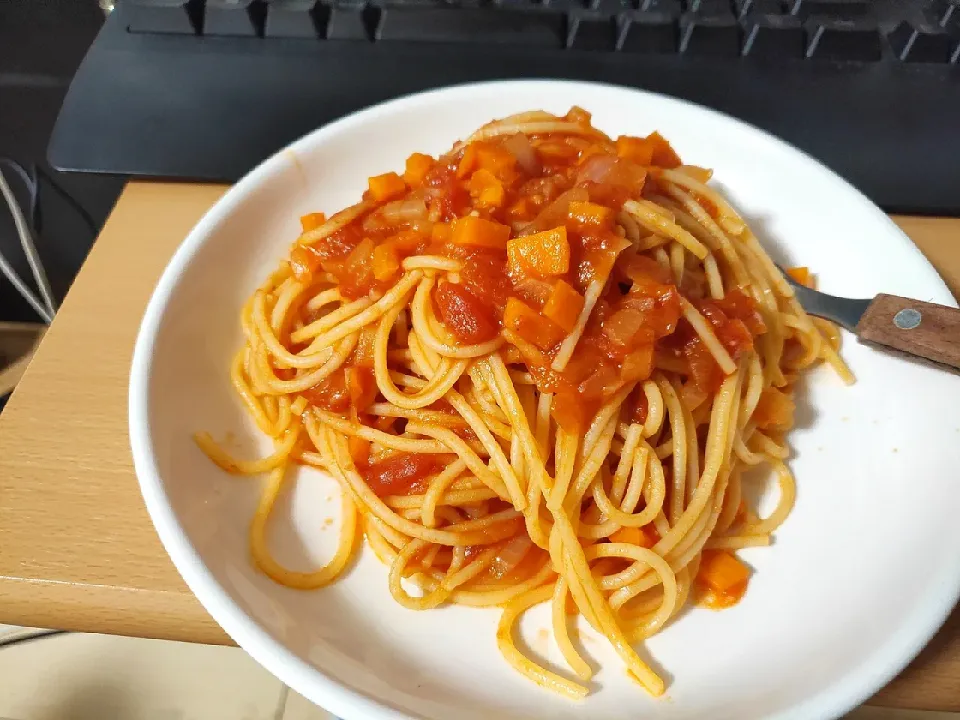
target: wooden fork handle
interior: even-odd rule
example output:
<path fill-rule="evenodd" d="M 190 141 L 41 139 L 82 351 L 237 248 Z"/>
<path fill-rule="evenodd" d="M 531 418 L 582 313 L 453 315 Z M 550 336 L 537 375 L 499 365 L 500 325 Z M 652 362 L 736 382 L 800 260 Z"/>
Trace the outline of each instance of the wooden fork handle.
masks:
<path fill-rule="evenodd" d="M 881 293 L 870 304 L 857 325 L 856 332 L 860 340 L 891 348 L 960 370 L 960 310 L 954 308 Z"/>

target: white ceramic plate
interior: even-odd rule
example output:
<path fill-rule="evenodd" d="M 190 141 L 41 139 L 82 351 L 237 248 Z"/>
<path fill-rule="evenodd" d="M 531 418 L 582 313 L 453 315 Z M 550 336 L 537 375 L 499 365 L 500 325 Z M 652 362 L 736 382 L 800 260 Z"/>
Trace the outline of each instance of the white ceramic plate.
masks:
<path fill-rule="evenodd" d="M 190 433 L 205 428 L 247 457 L 268 450 L 229 387 L 228 363 L 241 341 L 238 318 L 242 302 L 287 253 L 305 211 L 335 211 L 357 200 L 369 176 L 401 167 L 411 151 L 441 153 L 486 121 L 530 108 L 563 113 L 574 103 L 592 111 L 596 125 L 612 135 L 663 132 L 688 162 L 716 169 L 716 184 L 744 214 L 776 260 L 813 267 L 825 291 L 857 297 L 884 291 L 955 305 L 946 287 L 920 253 L 876 207 L 834 174 L 790 146 L 731 118 L 674 99 L 615 87 L 569 82 L 503 82 L 451 88 L 402 99 L 355 114 L 314 132 L 265 162 L 228 192 L 185 240 L 161 279 L 147 310 L 136 346 L 130 388 L 130 429 L 136 468 L 148 508 L 163 543 L 183 577 L 210 613 L 246 651 L 295 690 L 347 720 L 498 718 L 680 719 L 829 718 L 842 714 L 896 675 L 934 633 L 954 604 L 960 588 L 960 485 L 960 378 L 868 349 L 847 336 L 843 351 L 859 382 L 848 389 L 825 368 L 811 374 L 790 439 L 798 485 L 797 505 L 772 546 L 742 553 L 757 570 L 744 601 L 727 611 L 689 610 L 644 649 L 669 682 L 666 696 L 654 701 L 626 678 L 622 665 L 605 644 L 587 630 L 585 648 L 601 665 L 591 697 L 576 705 L 541 690 L 514 673 L 501 658 L 494 643 L 498 611 L 450 608 L 418 613 L 396 606 L 387 590 L 386 571 L 367 549 L 342 581 L 322 591 L 302 592 L 279 587 L 252 568 L 246 534 L 262 482 L 224 475 L 195 448 Z M 286 497 L 273 525 L 272 545 L 281 560 L 304 570 L 330 555 L 335 535 L 338 487 L 320 473 L 303 471 Z M 521 627 L 532 651 L 563 668 L 549 634 L 547 613 L 531 611 Z"/>

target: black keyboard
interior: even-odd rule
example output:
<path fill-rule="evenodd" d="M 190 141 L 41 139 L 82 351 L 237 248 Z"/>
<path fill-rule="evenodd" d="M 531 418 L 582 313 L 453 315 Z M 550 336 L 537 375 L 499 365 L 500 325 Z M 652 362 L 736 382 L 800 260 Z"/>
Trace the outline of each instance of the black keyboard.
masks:
<path fill-rule="evenodd" d="M 598 80 L 662 92 L 707 105 L 754 123 L 806 150 L 852 182 L 889 211 L 960 214 L 960 0 L 356 0 L 124 0 L 109 17 L 73 81 L 51 140 L 48 159 L 59 169 L 191 179 L 232 181 L 291 140 L 348 112 L 406 93 L 467 81 L 540 77 Z"/>

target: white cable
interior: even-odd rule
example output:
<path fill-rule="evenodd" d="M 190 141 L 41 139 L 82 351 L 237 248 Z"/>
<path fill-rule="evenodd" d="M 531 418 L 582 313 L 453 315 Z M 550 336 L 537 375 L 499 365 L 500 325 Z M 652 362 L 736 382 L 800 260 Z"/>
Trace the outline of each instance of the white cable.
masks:
<path fill-rule="evenodd" d="M 0 171 L 0 190 L 11 212 L 18 235 L 29 265 L 39 288 L 44 302 L 42 304 L 9 263 L 6 257 L 0 251 L 0 269 L 23 297 L 48 325 L 52 321 L 56 308 L 43 266 L 38 254 L 30 231 L 18 202 L 6 180 L 2 171 Z"/>

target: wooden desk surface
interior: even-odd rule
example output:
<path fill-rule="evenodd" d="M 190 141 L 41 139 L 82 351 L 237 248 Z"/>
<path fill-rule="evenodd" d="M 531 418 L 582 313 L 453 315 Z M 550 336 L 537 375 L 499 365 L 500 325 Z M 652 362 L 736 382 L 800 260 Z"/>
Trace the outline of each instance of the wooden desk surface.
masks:
<path fill-rule="evenodd" d="M 194 224 L 225 190 L 223 186 L 131 183 L 125 190 L 0 420 L 0 623 L 214 643 L 231 642 L 184 585 L 159 542 L 141 500 L 132 465 L 127 432 L 127 383 L 133 345 L 143 310 L 165 264 Z M 960 611 L 956 609 L 944 628 L 909 668 L 871 701 L 879 706 L 960 711 Z M 956 295 L 960 296 L 960 220 L 902 217 L 895 219 L 934 264 Z"/>

